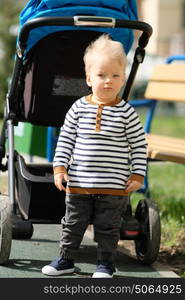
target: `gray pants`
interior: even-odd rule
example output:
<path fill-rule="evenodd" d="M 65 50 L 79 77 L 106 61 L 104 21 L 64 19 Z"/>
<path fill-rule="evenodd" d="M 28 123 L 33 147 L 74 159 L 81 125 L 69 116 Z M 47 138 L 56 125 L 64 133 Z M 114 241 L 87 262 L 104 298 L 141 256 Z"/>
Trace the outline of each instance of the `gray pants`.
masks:
<path fill-rule="evenodd" d="M 68 194 L 66 196 L 66 213 L 62 220 L 62 228 L 60 244 L 60 255 L 65 258 L 74 259 L 74 252 L 78 249 L 83 238 L 83 236 L 89 224 L 94 224 L 94 238 L 98 245 L 97 252 L 97 260 L 113 262 L 116 253 L 117 245 L 119 238 L 121 220 L 121 216 L 124 212 L 128 201 L 128 196 L 96 195 Z"/>

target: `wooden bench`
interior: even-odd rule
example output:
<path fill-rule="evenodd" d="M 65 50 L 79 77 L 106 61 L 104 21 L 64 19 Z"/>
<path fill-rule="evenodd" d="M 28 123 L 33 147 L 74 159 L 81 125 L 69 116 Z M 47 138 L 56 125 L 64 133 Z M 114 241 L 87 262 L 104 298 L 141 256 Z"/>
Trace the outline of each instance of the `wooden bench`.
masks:
<path fill-rule="evenodd" d="M 147 135 L 148 147 L 148 157 L 151 159 L 156 159 L 160 160 L 169 161 L 182 164 L 185 164 L 185 140 L 180 139 L 171 137 L 158 135 L 149 134 Z"/>
<path fill-rule="evenodd" d="M 157 65 L 154 69 L 153 73 L 145 91 L 145 98 L 149 100 L 163 101 L 184 102 L 185 104 L 185 64 L 165 64 L 163 65 Z M 165 136 L 157 135 L 153 135 L 150 131 L 147 135 L 148 147 L 148 158 L 154 160 L 170 161 L 176 163 L 185 164 L 185 139 L 182 139 L 174 137 Z M 184 126 L 185 129 L 185 123 Z"/>

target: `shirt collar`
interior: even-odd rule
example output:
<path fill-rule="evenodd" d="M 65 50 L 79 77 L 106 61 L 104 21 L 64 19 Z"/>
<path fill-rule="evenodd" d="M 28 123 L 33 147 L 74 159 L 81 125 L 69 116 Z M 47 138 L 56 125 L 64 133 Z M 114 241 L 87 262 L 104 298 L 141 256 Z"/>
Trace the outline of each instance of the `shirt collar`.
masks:
<path fill-rule="evenodd" d="M 93 96 L 91 93 L 89 96 L 88 94 L 85 98 L 87 102 L 94 105 L 109 106 L 114 106 L 120 102 L 120 99 L 117 95 L 116 99 L 108 103 L 102 103 L 98 101 L 95 101 L 92 96 Z"/>

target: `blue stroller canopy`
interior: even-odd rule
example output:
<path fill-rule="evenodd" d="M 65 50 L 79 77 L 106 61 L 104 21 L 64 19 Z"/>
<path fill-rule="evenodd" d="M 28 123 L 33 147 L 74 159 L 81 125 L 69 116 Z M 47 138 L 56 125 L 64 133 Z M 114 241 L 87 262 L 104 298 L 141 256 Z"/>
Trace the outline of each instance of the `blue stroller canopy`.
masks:
<path fill-rule="evenodd" d="M 29 20 L 41 17 L 64 17 L 68 16 L 72 17 L 78 15 L 78 16 L 83 15 L 107 17 L 111 17 L 116 19 L 133 20 L 137 20 L 137 9 L 136 0 L 30 0 L 22 11 L 20 15 L 20 29 Z M 71 30 L 90 30 L 104 32 L 110 34 L 113 39 L 119 41 L 123 44 L 126 54 L 128 53 L 132 45 L 134 38 L 132 29 L 122 28 L 115 28 L 89 27 L 67 26 L 43 26 L 32 30 L 29 36 L 26 51 L 27 52 L 41 39 L 50 34 L 58 31 Z"/>

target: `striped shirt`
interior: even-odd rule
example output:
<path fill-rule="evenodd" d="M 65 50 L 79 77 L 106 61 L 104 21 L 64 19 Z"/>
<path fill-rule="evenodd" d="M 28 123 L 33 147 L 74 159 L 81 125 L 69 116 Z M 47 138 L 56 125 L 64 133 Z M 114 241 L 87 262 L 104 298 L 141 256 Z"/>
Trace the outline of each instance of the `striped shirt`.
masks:
<path fill-rule="evenodd" d="M 64 123 L 61 128 L 55 152 L 53 165 L 55 174 L 61 172 L 68 170 L 69 179 L 66 191 L 69 193 L 79 193 L 126 195 L 125 187 L 129 177 L 142 183 L 145 175 L 147 162 L 146 153 L 146 145 L 145 134 L 137 114 L 133 107 L 128 103 L 123 100 L 121 100 L 113 105 L 105 105 L 93 103 L 90 96 L 86 96 L 79 99 L 74 103 L 66 115 Z"/>

